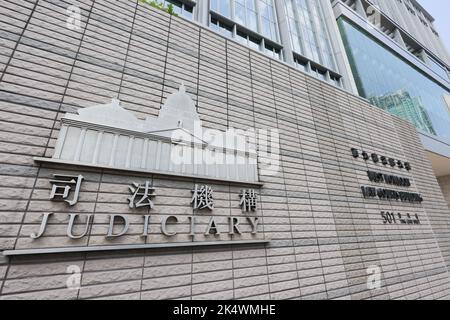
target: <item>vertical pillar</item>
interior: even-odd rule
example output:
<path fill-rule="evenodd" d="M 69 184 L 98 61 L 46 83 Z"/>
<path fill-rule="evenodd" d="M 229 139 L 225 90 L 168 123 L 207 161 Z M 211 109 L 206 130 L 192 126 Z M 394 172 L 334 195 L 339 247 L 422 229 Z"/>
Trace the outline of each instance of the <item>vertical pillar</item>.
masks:
<path fill-rule="evenodd" d="M 279 26 L 280 40 L 283 47 L 285 62 L 291 65 L 294 65 L 294 62 L 292 46 L 289 29 L 288 25 L 287 16 L 284 9 L 285 4 L 284 3 L 285 0 L 274 0 L 278 24 Z"/>
<path fill-rule="evenodd" d="M 339 30 L 331 3 L 329 0 L 318 0 L 320 2 L 324 17 L 324 21 L 328 30 L 330 34 L 330 39 L 335 60 L 337 64 L 338 71 L 342 76 L 342 84 L 344 89 L 354 94 L 358 94 L 357 88 L 351 69 L 342 39 Z"/>
<path fill-rule="evenodd" d="M 324 57 L 323 53 L 324 49 L 322 45 L 322 43 L 319 38 L 319 30 L 316 22 L 315 20 L 317 19 L 311 19 L 311 27 L 313 30 L 313 34 L 316 44 L 319 49 L 317 53 L 317 54 L 320 58 L 319 61 L 315 61 L 322 64 L 324 64 Z M 316 10 L 318 10 L 317 14 L 320 16 L 322 15 L 323 11 L 320 6 L 320 3 L 315 3 L 307 1 L 306 2 L 307 9 L 310 15 L 315 11 L 313 6 L 315 6 Z M 327 29 L 327 27 L 324 28 Z M 329 67 L 331 66 L 326 66 Z"/>
<path fill-rule="evenodd" d="M 196 9 L 196 21 L 205 26 L 209 26 L 209 16 L 210 0 L 197 0 Z"/>

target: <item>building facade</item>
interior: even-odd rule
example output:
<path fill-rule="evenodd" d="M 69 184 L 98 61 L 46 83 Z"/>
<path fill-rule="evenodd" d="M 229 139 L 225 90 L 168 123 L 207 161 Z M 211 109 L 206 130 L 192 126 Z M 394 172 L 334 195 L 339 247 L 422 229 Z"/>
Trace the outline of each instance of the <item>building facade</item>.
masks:
<path fill-rule="evenodd" d="M 0 6 L 0 232 L 0 299 L 448 299 L 450 295 L 450 213 L 446 199 L 448 186 L 442 154 L 435 154 L 445 143 L 445 128 L 437 122 L 426 99 L 408 88 L 394 88 L 395 83 L 374 98 L 357 96 L 364 84 L 356 59 L 365 54 L 352 54 L 354 38 L 374 40 L 344 15 L 358 14 L 365 2 L 359 4 L 323 1 L 164 1 L 174 4 L 175 15 L 138 0 L 96 1 L 1 1 Z M 426 62 L 422 62 L 424 70 L 416 73 L 445 92 L 445 81 L 424 73 Z M 443 53 L 436 43 L 426 52 L 446 68 Z M 427 39 L 415 36 L 419 45 L 428 46 Z M 412 63 L 403 59 L 398 62 L 405 69 Z M 431 26 L 430 16 L 420 17 Z"/>
<path fill-rule="evenodd" d="M 367 99 L 373 104 L 410 122 L 416 127 L 431 160 L 436 176 L 441 179 L 450 175 L 449 148 L 450 144 L 449 135 L 450 97 L 449 56 L 434 25 L 434 18 L 416 1 L 374 1 L 356 0 L 354 1 L 332 1 L 333 7 L 349 62 L 356 84 L 358 94 Z"/>

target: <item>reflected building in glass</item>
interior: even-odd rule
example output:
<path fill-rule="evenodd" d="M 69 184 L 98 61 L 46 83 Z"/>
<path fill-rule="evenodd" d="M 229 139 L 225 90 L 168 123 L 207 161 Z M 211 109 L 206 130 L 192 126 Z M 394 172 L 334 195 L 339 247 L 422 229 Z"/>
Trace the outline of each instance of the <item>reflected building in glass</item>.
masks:
<path fill-rule="evenodd" d="M 349 68 L 355 83 L 355 92 L 368 100 L 374 105 L 411 123 L 417 128 L 422 143 L 427 151 L 426 155 L 430 161 L 443 193 L 448 195 L 446 199 L 450 208 L 450 193 L 444 190 L 450 190 L 450 56 L 442 41 L 434 23 L 434 19 L 422 6 L 425 0 L 331 0 L 334 14 L 338 26 Z"/>
<path fill-rule="evenodd" d="M 414 124 L 421 132 L 448 140 L 448 147 L 450 151 L 450 116 L 448 110 L 448 98 L 450 94 L 450 57 L 440 38 L 432 16 L 415 0 L 393 1 L 389 0 L 184 0 L 164 0 L 164 5 L 173 4 L 176 14 L 204 25 L 226 37 L 272 58 L 286 63 L 319 79 L 365 98 L 374 104 Z"/>
<path fill-rule="evenodd" d="M 426 109 L 425 109 L 420 97 L 412 97 L 406 90 L 400 90 L 400 91 L 382 96 L 371 97 L 369 100 L 373 104 L 412 123 L 417 127 L 429 133 L 436 135 L 436 131 L 434 130 L 433 125 Z"/>

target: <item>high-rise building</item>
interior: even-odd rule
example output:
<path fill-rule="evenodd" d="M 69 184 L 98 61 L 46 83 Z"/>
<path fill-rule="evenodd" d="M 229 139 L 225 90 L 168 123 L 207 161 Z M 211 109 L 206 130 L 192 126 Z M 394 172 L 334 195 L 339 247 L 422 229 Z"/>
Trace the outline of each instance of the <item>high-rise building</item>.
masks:
<path fill-rule="evenodd" d="M 363 0 L 350 0 L 346 1 L 332 1 L 333 7 L 357 89 L 357 93 L 379 107 L 385 108 L 386 97 L 392 97 L 392 93 L 399 92 L 410 97 L 411 101 L 420 102 L 421 108 L 412 109 L 400 99 L 397 104 L 392 105 L 390 110 L 400 117 L 413 123 L 418 130 L 425 147 L 429 152 L 436 174 L 443 182 L 450 173 L 450 125 L 447 98 L 450 94 L 450 56 L 444 45 L 434 24 L 434 18 L 415 0 L 392 1 L 388 0 L 367 1 Z"/>
<path fill-rule="evenodd" d="M 190 2 L 189 11 L 181 11 L 187 5 L 182 2 L 165 0 L 175 5 L 177 12 L 212 29 L 253 49 L 258 50 L 274 58 L 295 66 L 321 79 L 352 90 L 352 82 L 350 70 L 345 67 L 345 59 L 340 51 L 338 31 L 332 17 L 333 15 L 329 1 L 285 0 L 278 1 L 270 0 L 218 0 Z"/>
<path fill-rule="evenodd" d="M 422 100 L 418 97 L 414 98 L 413 99 L 407 91 L 402 90 L 397 92 L 383 96 L 378 96 L 374 97 L 369 101 L 373 104 L 389 112 L 398 116 L 403 119 L 406 119 L 420 129 L 435 135 L 436 133 L 434 130 L 432 123 L 427 112 L 423 106 Z"/>
<path fill-rule="evenodd" d="M 73 0 L 1 0 L 0 5 L 0 299 L 8 299 L 342 299 L 450 299 L 450 57 L 436 30 L 433 17 L 415 0 Z"/>

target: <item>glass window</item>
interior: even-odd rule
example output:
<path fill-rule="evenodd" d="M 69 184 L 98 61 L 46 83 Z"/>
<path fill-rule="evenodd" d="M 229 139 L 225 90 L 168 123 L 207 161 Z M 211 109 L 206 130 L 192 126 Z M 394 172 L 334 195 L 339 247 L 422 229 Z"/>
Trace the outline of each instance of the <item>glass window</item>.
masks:
<path fill-rule="evenodd" d="M 261 33 L 266 37 L 274 41 L 278 41 L 278 33 L 276 17 L 275 9 L 274 5 L 273 0 L 259 0 L 259 7 L 261 18 Z"/>
<path fill-rule="evenodd" d="M 211 9 L 216 12 L 226 17 L 231 17 L 231 0 L 211 0 Z"/>
<path fill-rule="evenodd" d="M 269 43 L 276 44 L 279 40 L 279 34 L 274 3 L 275 0 L 211 0 L 211 28 L 230 37 L 234 37 L 237 41 L 248 46 L 253 49 L 263 52 L 275 58 L 281 59 L 281 45 L 273 47 L 263 45 L 265 38 Z M 237 31 L 233 34 L 234 27 Z M 221 20 L 227 20 L 222 24 Z M 225 19 L 224 16 L 230 19 Z"/>
<path fill-rule="evenodd" d="M 450 139 L 450 116 L 445 97 L 450 95 L 450 91 L 433 80 L 417 69 L 411 64 L 372 38 L 363 31 L 345 19 L 340 18 L 338 23 L 357 86 L 360 95 L 368 99 L 375 105 L 412 123 L 418 128 L 428 133 Z"/>
<path fill-rule="evenodd" d="M 168 7 L 168 5 L 172 4 L 174 9 L 174 12 L 179 15 L 187 18 L 192 20 L 193 18 L 193 6 L 178 0 L 163 0 L 164 7 Z"/>
<path fill-rule="evenodd" d="M 258 39 L 254 37 L 250 36 L 249 37 L 249 46 L 254 49 L 257 50 L 261 49 L 260 48 L 260 46 L 261 40 Z"/>
<path fill-rule="evenodd" d="M 330 75 L 330 80 L 332 84 L 338 87 L 341 87 L 342 85 L 341 81 L 341 77 L 336 76 L 334 75 Z"/>
<path fill-rule="evenodd" d="M 243 44 L 248 45 L 248 38 L 247 34 L 239 30 L 237 30 L 237 32 L 236 39 Z"/>
<path fill-rule="evenodd" d="M 184 7 L 183 14 L 186 17 L 192 20 L 193 18 L 193 13 L 194 7 L 185 5 Z"/>
<path fill-rule="evenodd" d="M 265 54 L 276 59 L 281 59 L 281 50 L 268 44 L 265 44 L 265 46 L 264 50 Z"/>
<path fill-rule="evenodd" d="M 292 45 L 294 52 L 302 55 L 330 69 L 335 69 L 335 65 L 333 53 L 322 11 L 319 1 L 299 0 L 284 0 L 285 11 L 288 22 Z"/>
<path fill-rule="evenodd" d="M 237 29 L 236 35 L 235 39 L 241 43 L 252 48 L 256 50 L 258 50 L 260 49 L 260 45 L 262 41 L 262 40 L 249 35 L 245 32 L 239 29 Z"/>
<path fill-rule="evenodd" d="M 242 0 L 240 1 L 236 1 L 236 6 L 235 8 L 236 12 L 235 16 L 235 20 L 242 25 L 246 25 L 246 20 L 247 22 L 246 16 L 245 1 L 243 5 Z"/>
<path fill-rule="evenodd" d="M 296 57 L 294 57 L 294 61 L 297 68 L 305 72 L 308 72 L 308 61 L 302 60 Z"/>
<path fill-rule="evenodd" d="M 276 20 L 276 15 L 274 3 L 274 0 L 211 0 L 211 10 L 223 16 L 230 18 L 238 24 L 259 34 L 271 40 L 275 41 L 279 41 L 278 28 Z"/>
<path fill-rule="evenodd" d="M 233 27 L 224 23 L 224 22 L 218 20 L 218 19 L 211 17 L 210 23 L 210 27 L 214 30 L 228 37 L 232 37 L 233 35 Z"/>
<path fill-rule="evenodd" d="M 444 95 L 444 101 L 447 107 L 447 110 L 450 116 L 450 96 L 449 94 L 445 94 L 447 95 Z"/>
<path fill-rule="evenodd" d="M 324 70 L 322 70 L 320 69 L 315 67 L 311 67 L 311 73 L 317 78 L 321 80 L 322 80 L 326 81 L 327 78 L 326 73 L 328 73 Z"/>

